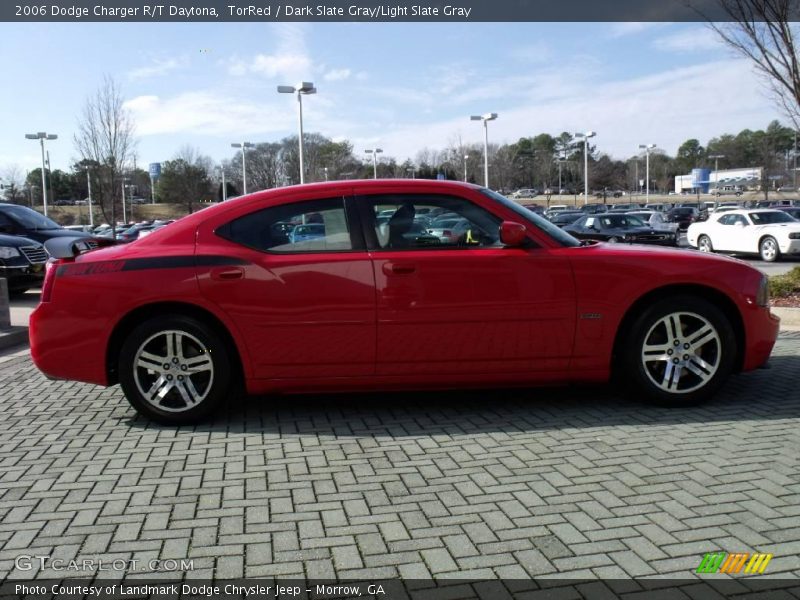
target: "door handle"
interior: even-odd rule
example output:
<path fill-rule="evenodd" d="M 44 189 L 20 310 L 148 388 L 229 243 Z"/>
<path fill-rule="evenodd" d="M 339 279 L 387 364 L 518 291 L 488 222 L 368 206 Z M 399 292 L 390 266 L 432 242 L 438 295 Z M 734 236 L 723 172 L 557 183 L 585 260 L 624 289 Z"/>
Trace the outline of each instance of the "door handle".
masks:
<path fill-rule="evenodd" d="M 211 269 L 211 278 L 217 280 L 230 280 L 241 279 L 244 274 L 244 269 L 240 267 L 229 267 L 224 268 Z"/>
<path fill-rule="evenodd" d="M 386 262 L 382 268 L 383 272 L 387 275 L 402 275 L 411 274 L 416 271 L 416 265 L 409 263 L 398 263 Z"/>

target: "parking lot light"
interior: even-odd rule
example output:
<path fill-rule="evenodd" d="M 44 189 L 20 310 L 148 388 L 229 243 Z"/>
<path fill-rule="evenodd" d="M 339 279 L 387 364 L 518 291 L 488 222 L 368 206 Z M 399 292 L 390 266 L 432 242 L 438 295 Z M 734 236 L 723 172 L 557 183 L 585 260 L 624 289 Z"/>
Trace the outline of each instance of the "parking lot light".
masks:
<path fill-rule="evenodd" d="M 251 148 L 255 146 L 255 144 L 248 142 L 242 142 L 240 143 L 232 143 L 230 147 L 238 148 L 242 148 L 242 163 L 243 185 L 243 195 L 247 195 L 246 170 L 246 161 L 245 157 L 247 148 Z"/>
<path fill-rule="evenodd" d="M 718 161 L 720 158 L 724 158 L 727 156 L 720 154 L 714 154 L 716 155 L 711 155 L 707 158 L 715 160 L 715 192 L 718 192 L 719 177 L 718 172 Z"/>
<path fill-rule="evenodd" d="M 488 122 L 498 118 L 498 113 L 487 113 L 483 115 L 472 115 L 469 120 L 478 121 L 482 121 L 484 126 L 484 186 L 489 189 L 488 162 Z"/>
<path fill-rule="evenodd" d="M 377 179 L 377 154 L 384 152 L 380 147 L 375 149 L 369 149 L 365 150 L 365 154 L 372 154 L 373 161 L 374 175 L 374 179 Z"/>
<path fill-rule="evenodd" d="M 588 142 L 589 138 L 596 136 L 596 132 L 592 131 L 590 131 L 583 133 L 576 133 L 575 137 L 583 140 L 584 148 L 584 204 L 588 204 Z"/>
<path fill-rule="evenodd" d="M 649 175 L 649 156 L 652 149 L 656 148 L 656 144 L 640 144 L 639 147 L 640 149 L 644 149 L 646 153 L 646 204 L 649 204 L 649 182 L 650 184 Z"/>
<path fill-rule="evenodd" d="M 43 201 L 43 212 L 46 217 L 48 213 L 47 194 L 45 172 L 45 157 L 44 140 L 55 140 L 58 136 L 55 134 L 48 134 L 45 132 L 38 132 L 34 134 L 25 134 L 25 138 L 34 140 L 38 139 L 40 141 L 42 162 L 41 172 Z"/>
<path fill-rule="evenodd" d="M 317 90 L 312 82 L 302 82 L 294 86 L 288 86 L 282 85 L 277 87 L 278 93 L 296 93 L 298 102 L 299 147 L 299 157 L 300 183 L 304 184 L 304 168 L 303 135 L 303 119 L 302 96 L 316 94 Z"/>

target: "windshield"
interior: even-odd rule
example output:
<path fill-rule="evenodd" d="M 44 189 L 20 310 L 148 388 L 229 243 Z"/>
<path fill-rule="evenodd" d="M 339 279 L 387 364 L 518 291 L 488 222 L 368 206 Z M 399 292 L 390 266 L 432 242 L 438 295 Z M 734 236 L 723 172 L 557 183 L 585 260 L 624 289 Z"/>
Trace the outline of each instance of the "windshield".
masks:
<path fill-rule="evenodd" d="M 775 224 L 782 223 L 793 223 L 796 221 L 789 215 L 782 211 L 775 211 L 773 212 L 759 212 L 749 213 L 749 217 L 755 225 Z"/>
<path fill-rule="evenodd" d="M 500 194 L 485 188 L 481 188 L 481 192 L 514 212 L 524 221 L 532 224 L 546 233 L 561 244 L 568 247 L 577 247 L 581 245 L 581 242 L 557 226 L 535 213 L 512 201 Z"/>
<path fill-rule="evenodd" d="M 3 213 L 10 217 L 25 229 L 39 230 L 54 229 L 60 229 L 59 225 L 50 219 L 33 210 L 23 206 L 5 205 L 2 209 Z"/>

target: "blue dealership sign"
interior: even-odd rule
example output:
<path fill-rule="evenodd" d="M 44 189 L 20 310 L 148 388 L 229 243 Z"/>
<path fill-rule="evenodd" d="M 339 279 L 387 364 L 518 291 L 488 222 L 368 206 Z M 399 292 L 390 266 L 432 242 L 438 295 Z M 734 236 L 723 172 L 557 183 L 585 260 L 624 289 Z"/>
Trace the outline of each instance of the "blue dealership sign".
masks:
<path fill-rule="evenodd" d="M 149 174 L 151 179 L 159 179 L 161 172 L 161 163 L 149 163 Z"/>

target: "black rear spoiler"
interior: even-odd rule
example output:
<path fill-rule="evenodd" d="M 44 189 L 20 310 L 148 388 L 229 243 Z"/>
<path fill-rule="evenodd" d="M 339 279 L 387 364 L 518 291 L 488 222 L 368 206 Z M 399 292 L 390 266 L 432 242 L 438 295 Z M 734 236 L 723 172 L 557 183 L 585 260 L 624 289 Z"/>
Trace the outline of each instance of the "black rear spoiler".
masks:
<path fill-rule="evenodd" d="M 44 244 L 46 250 L 51 258 L 60 259 L 69 258 L 73 258 L 83 253 L 102 247 L 110 246 L 116 244 L 116 240 L 110 238 L 96 237 L 60 237 L 47 240 Z"/>

